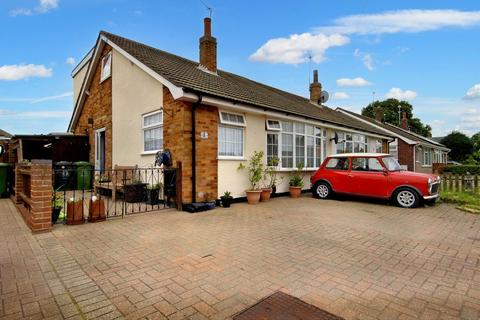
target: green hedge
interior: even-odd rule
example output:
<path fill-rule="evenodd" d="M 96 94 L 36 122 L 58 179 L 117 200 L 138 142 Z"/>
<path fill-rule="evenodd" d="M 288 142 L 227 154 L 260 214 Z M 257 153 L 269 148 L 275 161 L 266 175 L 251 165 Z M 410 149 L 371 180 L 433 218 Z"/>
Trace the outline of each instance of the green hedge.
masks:
<path fill-rule="evenodd" d="M 449 165 L 444 167 L 443 172 L 445 173 L 458 174 L 463 175 L 467 173 L 468 172 L 473 175 L 477 175 L 480 174 L 480 166 L 478 165 L 463 165 L 457 166 L 453 165 Z"/>

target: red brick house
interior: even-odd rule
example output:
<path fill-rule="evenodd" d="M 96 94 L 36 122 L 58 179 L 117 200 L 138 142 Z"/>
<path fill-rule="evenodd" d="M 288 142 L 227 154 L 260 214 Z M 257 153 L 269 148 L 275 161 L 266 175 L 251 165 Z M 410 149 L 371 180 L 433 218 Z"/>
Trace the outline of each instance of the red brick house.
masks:
<path fill-rule="evenodd" d="M 432 173 L 433 165 L 435 163 L 447 164 L 448 160 L 448 154 L 450 149 L 438 142 L 430 138 L 424 137 L 409 130 L 405 112 L 403 113 L 402 124 L 402 128 L 383 122 L 383 115 L 382 110 L 377 110 L 376 119 L 373 119 L 338 107 L 337 110 L 356 119 L 372 125 L 379 129 L 384 130 L 385 133 L 395 137 L 389 144 L 389 151 L 407 170 L 417 172 Z"/>
<path fill-rule="evenodd" d="M 351 146 L 355 152 L 388 152 L 388 143 L 392 136 L 383 130 L 320 104 L 321 85 L 316 74 L 310 88 L 310 98 L 301 97 L 248 79 L 217 68 L 217 42 L 211 33 L 211 20 L 207 17 L 204 22 L 204 34 L 200 39 L 200 62 L 195 62 L 137 42 L 101 31 L 94 47 L 72 73 L 74 81 L 75 106 L 68 131 L 89 135 L 91 147 L 90 160 L 98 169 L 111 168 L 115 165 L 127 165 L 152 166 L 156 152 L 167 148 L 172 152 L 174 161 L 182 161 L 183 203 L 219 197 L 227 189 L 240 198 L 248 187 L 247 175 L 237 170 L 238 164 L 246 162 L 255 150 L 264 150 L 267 160 L 275 156 L 280 159 L 279 174 L 285 176 L 301 162 L 307 170 L 315 170 L 326 156 Z M 288 178 L 278 188 L 280 192 L 288 190 Z M 345 138 L 335 143 L 333 138 L 337 135 Z M 309 187 L 307 175 L 305 188 Z"/>

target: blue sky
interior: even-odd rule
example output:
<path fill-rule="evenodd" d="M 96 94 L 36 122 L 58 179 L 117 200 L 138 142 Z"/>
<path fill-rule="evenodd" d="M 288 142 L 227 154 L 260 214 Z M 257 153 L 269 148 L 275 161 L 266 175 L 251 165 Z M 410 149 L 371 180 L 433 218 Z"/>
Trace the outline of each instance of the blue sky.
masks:
<path fill-rule="evenodd" d="M 414 106 L 415 115 L 432 126 L 434 135 L 443 135 L 454 129 L 470 134 L 480 131 L 480 4 L 478 0 L 462 1 L 233 1 L 207 0 L 213 10 L 212 32 L 218 41 L 218 63 L 220 68 L 308 97 L 309 65 L 307 56 L 312 56 L 311 69 L 319 69 L 320 82 L 332 97 L 327 104 L 332 107 L 340 106 L 358 111 L 372 100 L 374 91 L 376 99 L 395 97 L 409 100 Z M 70 73 L 74 66 L 93 45 L 101 29 L 134 39 L 193 60 L 198 60 L 198 39 L 202 32 L 202 19 L 208 12 L 199 0 L 128 1 L 123 0 L 4 0 L 0 2 L 0 36 L 2 43 L 0 54 L 0 128 L 16 134 L 25 133 L 46 133 L 66 130 L 72 109 L 72 84 Z"/>

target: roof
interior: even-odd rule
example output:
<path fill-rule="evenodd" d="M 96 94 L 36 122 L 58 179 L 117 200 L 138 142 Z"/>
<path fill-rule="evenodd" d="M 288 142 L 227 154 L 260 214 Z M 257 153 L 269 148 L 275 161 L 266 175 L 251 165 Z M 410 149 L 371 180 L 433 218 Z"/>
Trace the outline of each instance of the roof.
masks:
<path fill-rule="evenodd" d="M 0 130 L 0 137 L 3 138 L 11 138 L 12 136 L 11 134 L 1 129 Z"/>
<path fill-rule="evenodd" d="M 433 140 L 422 136 L 412 132 L 391 124 L 382 122 L 372 118 L 341 108 L 336 108 L 339 110 L 352 116 L 362 120 L 376 126 L 380 127 L 394 135 L 402 137 L 414 142 L 419 143 L 433 147 L 437 147 L 448 149 L 445 145 Z"/>
<path fill-rule="evenodd" d="M 391 156 L 390 154 L 384 153 L 343 153 L 341 154 L 336 154 L 328 156 L 330 157 L 376 157 L 383 156 L 381 157 L 387 156 Z"/>
<path fill-rule="evenodd" d="M 129 39 L 103 31 L 99 35 L 106 38 L 150 69 L 176 86 L 182 88 L 186 91 L 197 92 L 211 96 L 251 105 L 265 109 L 284 112 L 288 114 L 302 116 L 317 120 L 384 136 L 390 136 L 383 131 L 324 106 L 314 105 L 306 98 L 268 86 L 235 74 L 220 70 L 215 73 L 205 71 L 198 63 Z"/>

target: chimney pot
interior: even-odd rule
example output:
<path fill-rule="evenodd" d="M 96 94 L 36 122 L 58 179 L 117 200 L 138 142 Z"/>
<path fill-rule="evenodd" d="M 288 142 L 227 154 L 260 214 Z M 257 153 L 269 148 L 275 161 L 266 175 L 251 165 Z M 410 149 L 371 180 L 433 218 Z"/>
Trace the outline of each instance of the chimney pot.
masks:
<path fill-rule="evenodd" d="M 207 36 L 211 36 L 211 18 L 207 17 L 205 18 L 204 19 L 204 35 Z"/>
<path fill-rule="evenodd" d="M 310 85 L 310 101 L 313 103 L 317 104 L 321 104 L 321 100 L 320 102 L 321 97 L 322 87 L 318 80 L 318 70 L 314 70 L 313 73 L 313 81 Z"/>

